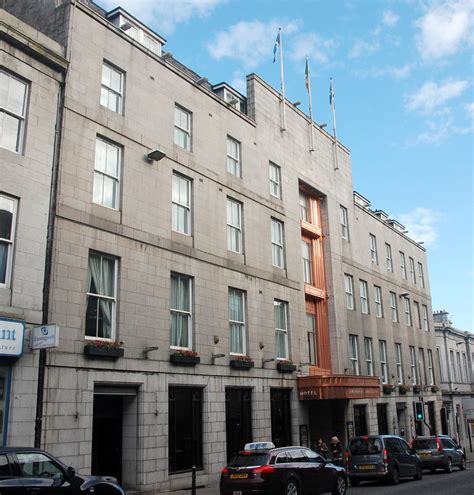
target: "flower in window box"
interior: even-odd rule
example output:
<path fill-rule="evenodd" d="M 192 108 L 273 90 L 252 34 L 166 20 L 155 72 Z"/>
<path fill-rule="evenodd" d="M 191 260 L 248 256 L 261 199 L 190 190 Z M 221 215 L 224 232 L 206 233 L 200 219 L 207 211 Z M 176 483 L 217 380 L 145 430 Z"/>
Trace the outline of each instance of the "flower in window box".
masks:
<path fill-rule="evenodd" d="M 229 363 L 231 368 L 236 369 L 249 369 L 253 367 L 254 367 L 254 363 L 252 359 L 247 355 L 236 355 L 231 358 Z"/>
<path fill-rule="evenodd" d="M 382 389 L 384 394 L 390 394 L 394 391 L 394 387 L 395 388 L 393 384 L 383 384 Z"/>
<path fill-rule="evenodd" d="M 403 384 L 399 384 L 398 389 L 399 393 L 404 395 L 408 392 L 409 388 L 409 387 Z"/>
<path fill-rule="evenodd" d="M 200 358 L 196 351 L 188 349 L 178 349 L 173 352 L 170 356 L 170 362 L 175 365 L 191 366 L 195 366 L 195 365 L 200 363 Z"/>
<path fill-rule="evenodd" d="M 124 349 L 122 348 L 123 342 L 106 340 L 92 340 L 87 343 L 84 347 L 84 355 L 91 357 L 105 358 L 116 359 L 124 355 Z"/>
<path fill-rule="evenodd" d="M 418 394 L 422 392 L 422 386 L 418 384 L 414 385 L 413 386 L 413 392 L 414 394 Z"/>
<path fill-rule="evenodd" d="M 296 370 L 296 365 L 293 364 L 291 360 L 278 360 L 277 365 L 277 370 L 281 373 L 291 373 Z"/>
<path fill-rule="evenodd" d="M 431 391 L 432 393 L 436 393 L 440 390 L 438 386 L 434 384 L 431 387 Z"/>

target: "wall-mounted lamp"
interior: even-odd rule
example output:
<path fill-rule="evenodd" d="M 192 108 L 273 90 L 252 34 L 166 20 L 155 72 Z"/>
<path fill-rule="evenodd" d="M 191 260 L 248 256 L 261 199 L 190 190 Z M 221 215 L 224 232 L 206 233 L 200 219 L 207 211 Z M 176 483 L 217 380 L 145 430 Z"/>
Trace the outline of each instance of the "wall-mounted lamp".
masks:
<path fill-rule="evenodd" d="M 320 129 L 324 129 L 324 128 L 328 126 L 326 125 L 328 124 L 324 123 L 319 125 Z"/>
<path fill-rule="evenodd" d="M 153 347 L 148 347 L 143 350 L 143 354 L 145 359 L 148 359 L 148 353 L 154 351 L 159 350 L 159 347 L 157 346 L 151 346 Z"/>
<path fill-rule="evenodd" d="M 215 364 L 215 360 L 226 356 L 226 355 L 222 353 L 218 353 L 216 354 L 212 354 L 212 362 L 213 366 Z"/>
<path fill-rule="evenodd" d="M 298 101 L 293 102 L 293 104 L 295 107 L 299 107 L 297 106 L 301 105 L 301 101 L 297 100 Z"/>
<path fill-rule="evenodd" d="M 147 153 L 146 158 L 148 162 L 157 161 L 159 161 L 165 157 L 166 157 L 166 153 L 158 149 L 154 149 Z"/>
<path fill-rule="evenodd" d="M 162 59 L 165 60 L 165 61 L 173 58 L 173 54 L 171 52 L 167 52 L 163 54 Z"/>
<path fill-rule="evenodd" d="M 132 29 L 132 24 L 131 24 L 127 21 L 125 21 L 120 27 L 121 30 L 126 31 L 130 29 L 131 27 Z"/>
<path fill-rule="evenodd" d="M 196 84 L 203 84 L 208 82 L 208 78 L 206 77 L 200 77 L 200 78 L 196 80 Z"/>
<path fill-rule="evenodd" d="M 418 243 L 419 245 L 423 245 L 424 243 L 424 241 L 419 241 Z"/>
<path fill-rule="evenodd" d="M 402 298 L 409 298 L 410 295 L 409 292 L 402 292 L 404 293 L 400 293 L 399 297 Z"/>
<path fill-rule="evenodd" d="M 234 99 L 233 97 L 230 101 L 226 102 L 230 105 L 234 105 L 238 103 L 239 101 L 238 99 L 234 97 Z"/>
<path fill-rule="evenodd" d="M 274 359 L 276 358 L 269 358 L 267 359 L 262 359 L 262 368 L 264 368 L 266 363 L 268 363 L 276 360 Z"/>

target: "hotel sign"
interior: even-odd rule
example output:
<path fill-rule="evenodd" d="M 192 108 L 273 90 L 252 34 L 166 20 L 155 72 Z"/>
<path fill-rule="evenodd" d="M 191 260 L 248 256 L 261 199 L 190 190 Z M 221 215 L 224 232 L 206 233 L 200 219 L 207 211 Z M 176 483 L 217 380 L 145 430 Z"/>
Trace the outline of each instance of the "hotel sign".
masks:
<path fill-rule="evenodd" d="M 59 327 L 56 325 L 43 325 L 45 326 L 36 327 L 32 329 L 30 336 L 30 347 L 33 349 L 43 349 L 55 347 L 59 346 Z"/>
<path fill-rule="evenodd" d="M 23 345 L 25 330 L 25 322 L 23 321 L 0 318 L 0 357 L 20 357 L 23 352 Z"/>

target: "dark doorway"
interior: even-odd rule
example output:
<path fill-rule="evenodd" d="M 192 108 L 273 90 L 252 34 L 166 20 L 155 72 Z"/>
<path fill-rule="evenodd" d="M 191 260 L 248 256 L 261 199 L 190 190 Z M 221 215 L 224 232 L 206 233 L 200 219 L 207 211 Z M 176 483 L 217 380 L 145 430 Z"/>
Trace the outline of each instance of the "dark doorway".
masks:
<path fill-rule="evenodd" d="M 436 435 L 437 433 L 435 415 L 435 408 L 434 403 L 435 402 L 432 401 L 428 402 L 428 414 L 430 429 L 430 434 L 432 435 Z"/>
<path fill-rule="evenodd" d="M 114 476 L 121 484 L 122 480 L 122 449 L 123 427 L 123 405 L 122 396 L 110 395 L 100 395 L 94 394 L 93 413 L 92 456 L 92 461 L 91 474 L 96 475 L 107 475 Z"/>
<path fill-rule="evenodd" d="M 228 460 L 237 452 L 243 449 L 245 444 L 252 441 L 251 405 L 251 389 L 245 388 L 226 388 L 226 426 L 227 458 Z"/>
<path fill-rule="evenodd" d="M 291 390 L 287 389 L 275 389 L 270 390 L 271 404 L 271 415 L 272 437 L 272 441 L 276 447 L 287 446 L 292 445 L 291 434 L 291 421 L 290 402 Z"/>
<path fill-rule="evenodd" d="M 366 409 L 366 405 L 354 405 L 354 428 L 356 436 L 363 435 L 367 435 L 367 426 Z"/>
<path fill-rule="evenodd" d="M 388 434 L 388 430 L 387 409 L 387 404 L 377 404 L 377 415 L 378 431 L 379 435 Z"/>
<path fill-rule="evenodd" d="M 442 407 L 440 410 L 441 428 L 443 436 L 444 435 L 449 435 L 448 422 L 447 407 Z"/>

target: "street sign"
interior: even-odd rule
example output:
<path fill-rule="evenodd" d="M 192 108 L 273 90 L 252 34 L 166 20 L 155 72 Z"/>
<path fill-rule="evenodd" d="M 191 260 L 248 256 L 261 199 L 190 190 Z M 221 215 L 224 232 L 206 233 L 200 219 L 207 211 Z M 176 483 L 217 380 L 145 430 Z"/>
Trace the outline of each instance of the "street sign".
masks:
<path fill-rule="evenodd" d="M 25 321 L 13 320 L 5 318 L 0 318 L 0 357 L 3 356 L 20 357 L 23 352 L 23 345 L 25 326 Z"/>
<path fill-rule="evenodd" d="M 33 328 L 30 335 L 30 345 L 31 349 L 44 349 L 48 348 L 57 347 L 59 343 L 59 327 L 56 325 L 46 325 L 42 326 Z"/>

